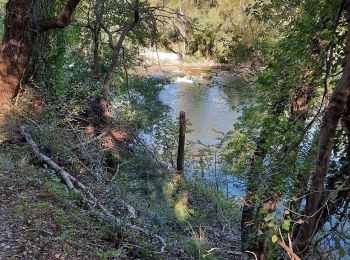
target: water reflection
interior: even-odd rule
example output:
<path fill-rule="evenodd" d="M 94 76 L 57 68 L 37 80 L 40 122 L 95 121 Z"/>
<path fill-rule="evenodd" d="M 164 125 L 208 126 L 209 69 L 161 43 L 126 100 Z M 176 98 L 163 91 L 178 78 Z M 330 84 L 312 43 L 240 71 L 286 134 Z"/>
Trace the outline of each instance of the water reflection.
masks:
<path fill-rule="evenodd" d="M 160 94 L 160 98 L 163 102 L 171 107 L 173 111 L 173 118 L 176 118 L 181 110 L 186 112 L 187 118 L 191 123 L 190 128 L 192 132 L 187 135 L 187 140 L 194 141 L 200 140 L 203 143 L 211 145 L 217 143 L 217 137 L 220 135 L 215 131 L 226 132 L 231 129 L 241 113 L 239 96 L 235 94 L 233 78 L 228 75 L 221 77 L 216 76 L 214 83 L 213 78 L 205 79 L 206 73 L 199 76 L 187 75 L 187 77 L 175 78 L 172 83 L 166 85 Z M 224 81 L 219 85 L 218 80 Z M 226 92 L 232 92 L 229 96 Z M 223 84 L 228 85 L 224 88 Z"/>

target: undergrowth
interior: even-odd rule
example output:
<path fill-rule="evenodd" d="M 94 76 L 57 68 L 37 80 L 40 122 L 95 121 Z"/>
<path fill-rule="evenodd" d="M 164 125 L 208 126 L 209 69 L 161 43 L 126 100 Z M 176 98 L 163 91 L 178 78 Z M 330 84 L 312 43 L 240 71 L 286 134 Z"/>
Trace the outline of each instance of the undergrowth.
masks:
<path fill-rule="evenodd" d="M 1 158 L 0 171 L 5 181 L 11 182 L 21 188 L 19 197 L 11 196 L 8 213 L 18 215 L 18 220 L 28 230 L 18 235 L 25 241 L 32 241 L 39 236 L 39 240 L 19 251 L 35 256 L 52 255 L 57 258 L 77 259 L 84 257 L 102 259 L 130 258 L 135 259 L 162 259 L 186 257 L 192 259 L 213 259 L 227 257 L 234 259 L 240 249 L 238 227 L 238 209 L 234 202 L 228 200 L 220 193 L 214 192 L 215 188 L 193 180 L 189 180 L 164 166 L 171 163 L 175 143 L 174 126 L 167 117 L 167 110 L 161 102 L 155 101 L 161 88 L 158 82 L 150 82 L 147 89 L 143 86 L 148 82 L 144 79 L 137 78 L 121 89 L 124 93 L 114 104 L 116 123 L 112 126 L 101 128 L 95 125 L 85 105 L 81 110 L 68 113 L 70 103 L 40 103 L 34 111 L 27 108 L 36 103 L 37 97 L 29 97 L 30 90 L 21 96 L 21 103 L 11 117 L 12 124 L 7 124 L 7 137 L 3 139 L 0 148 Z M 85 184 L 101 203 L 125 223 L 130 223 L 146 229 L 166 239 L 167 245 L 164 252 L 160 252 L 159 242 L 148 236 L 131 230 L 124 226 L 115 226 L 108 221 L 101 220 L 95 210 L 90 207 L 82 197 L 66 189 L 57 175 L 50 167 L 35 157 L 30 147 L 15 129 L 23 124 L 30 133 L 42 152 Z M 141 132 L 154 132 L 154 124 L 161 119 L 161 123 L 155 128 L 164 129 L 164 133 L 157 132 L 163 151 L 162 156 L 133 139 Z M 126 209 L 126 203 L 135 208 L 136 218 L 131 218 Z M 51 241 L 55 241 L 55 246 L 52 250 L 47 245 Z M 127 102 L 122 98 L 128 99 L 132 94 L 133 98 Z M 3 193 L 12 192 L 4 189 Z M 65 98 L 62 92 L 60 98 Z"/>

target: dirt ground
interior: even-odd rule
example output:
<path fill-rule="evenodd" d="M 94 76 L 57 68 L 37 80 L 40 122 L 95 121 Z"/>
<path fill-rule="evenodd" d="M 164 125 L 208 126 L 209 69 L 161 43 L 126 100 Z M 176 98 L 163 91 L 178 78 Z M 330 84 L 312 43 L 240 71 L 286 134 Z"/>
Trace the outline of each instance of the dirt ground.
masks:
<path fill-rule="evenodd" d="M 100 236 L 88 220 L 76 215 L 79 211 L 72 205 L 60 198 L 56 191 L 52 191 L 45 189 L 45 184 L 41 181 L 45 179 L 45 175 L 42 169 L 31 166 L 26 166 L 24 160 L 15 163 L 9 159 L 7 159 L 5 154 L 0 152 L 0 260 L 18 259 L 100 259 L 97 254 L 96 244 L 102 252 L 105 244 L 106 252 L 111 245 L 105 241 L 100 240 Z"/>

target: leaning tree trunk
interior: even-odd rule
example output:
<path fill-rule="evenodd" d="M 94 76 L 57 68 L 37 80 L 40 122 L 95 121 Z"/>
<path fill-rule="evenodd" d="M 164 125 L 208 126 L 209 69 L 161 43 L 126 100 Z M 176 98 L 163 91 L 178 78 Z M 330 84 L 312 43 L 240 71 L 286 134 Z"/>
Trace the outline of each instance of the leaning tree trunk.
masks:
<path fill-rule="evenodd" d="M 345 206 L 350 200 L 350 159 L 350 100 L 348 97 L 347 107 L 341 119 L 343 131 L 344 131 L 346 136 L 345 153 L 343 160 L 341 160 L 341 167 L 339 171 L 331 176 L 327 178 L 327 182 L 326 187 L 328 191 L 338 191 L 330 193 L 328 192 L 323 194 L 322 203 L 328 206 L 323 208 L 318 221 L 317 228 L 318 233 L 332 217 L 338 212 L 340 212 L 341 218 L 346 218 L 346 208 L 344 214 L 343 211 L 346 206 Z M 336 186 L 340 183 L 342 184 L 341 188 Z"/>
<path fill-rule="evenodd" d="M 110 85 L 111 85 L 113 79 L 113 75 L 118 65 L 121 51 L 123 47 L 123 44 L 129 32 L 133 30 L 139 22 L 140 18 L 139 1 L 136 1 L 134 12 L 134 19 L 124 27 L 119 37 L 118 41 L 116 45 L 113 42 L 113 35 L 103 23 L 99 13 L 96 13 L 101 26 L 108 35 L 109 39 L 109 44 L 112 50 L 112 59 L 104 79 L 102 91 L 102 97 L 105 102 L 110 103 L 109 98 Z"/>
<path fill-rule="evenodd" d="M 123 44 L 129 32 L 133 30 L 139 22 L 140 20 L 139 0 L 136 0 L 134 8 L 134 16 L 133 20 L 126 24 L 122 29 L 119 37 L 117 43 L 115 43 L 114 38 L 113 32 L 104 24 L 103 17 L 101 10 L 103 6 L 103 1 L 97 1 L 97 4 L 95 6 L 95 13 L 99 27 L 107 34 L 109 47 L 112 49 L 112 56 L 111 61 L 104 78 L 102 89 L 102 96 L 97 98 L 93 104 L 93 109 L 94 113 L 98 115 L 99 125 L 104 124 L 109 122 L 111 118 L 110 103 L 109 97 L 110 91 L 110 86 L 113 80 L 113 75 L 119 63 L 120 54 L 123 48 Z"/>
<path fill-rule="evenodd" d="M 67 0 L 65 7 L 58 16 L 43 19 L 39 21 L 34 12 L 38 0 L 8 0 L 6 7 L 6 12 L 4 22 L 4 35 L 2 43 L 0 46 L 0 106 L 10 103 L 11 99 L 17 95 L 21 80 L 32 57 L 34 42 L 38 34 L 56 28 L 64 28 L 70 23 L 70 19 L 80 1 L 81 0 Z"/>
<path fill-rule="evenodd" d="M 307 197 L 304 215 L 308 216 L 307 220 L 301 226 L 296 241 L 296 251 L 302 253 L 306 252 L 309 245 L 316 232 L 316 228 L 322 212 L 320 209 L 322 206 L 322 200 L 324 193 L 324 189 L 326 177 L 334 139 L 339 120 L 345 110 L 350 90 L 350 0 L 346 0 L 345 6 L 347 25 L 347 32 L 345 50 L 345 64 L 342 76 L 338 84 L 333 93 L 323 119 L 319 142 L 318 153 L 316 159 L 315 170 L 312 178 L 310 190 L 312 191 Z"/>

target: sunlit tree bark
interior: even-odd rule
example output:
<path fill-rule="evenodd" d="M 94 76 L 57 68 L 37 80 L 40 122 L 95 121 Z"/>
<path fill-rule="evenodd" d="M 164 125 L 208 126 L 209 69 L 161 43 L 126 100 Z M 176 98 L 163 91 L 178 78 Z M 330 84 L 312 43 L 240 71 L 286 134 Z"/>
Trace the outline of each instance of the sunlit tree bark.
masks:
<path fill-rule="evenodd" d="M 26 70 L 33 53 L 33 48 L 35 40 L 38 34 L 56 28 L 64 28 L 70 23 L 70 19 L 80 1 L 81 0 L 67 0 L 67 1 L 61 13 L 54 17 L 48 18 L 38 21 L 34 13 L 37 2 L 36 0 L 9 0 L 6 5 L 6 12 L 4 22 L 4 35 L 2 43 L 0 47 L 0 104 L 8 104 L 16 95 L 18 93 L 20 82 Z"/>

